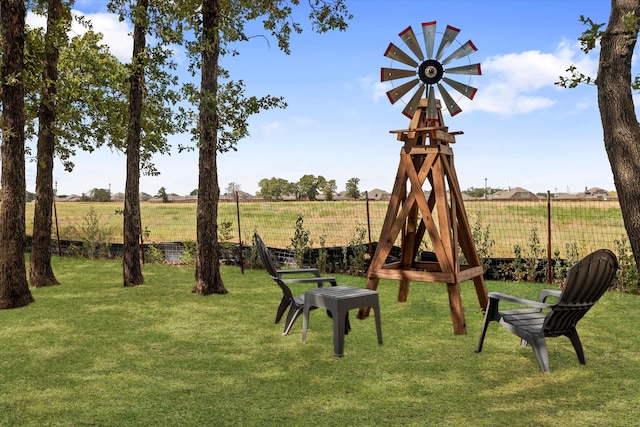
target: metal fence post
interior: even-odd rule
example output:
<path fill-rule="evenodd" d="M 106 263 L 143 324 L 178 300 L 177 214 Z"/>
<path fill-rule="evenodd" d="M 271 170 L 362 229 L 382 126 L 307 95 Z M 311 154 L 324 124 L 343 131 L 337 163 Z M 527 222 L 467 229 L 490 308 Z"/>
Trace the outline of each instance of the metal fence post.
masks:
<path fill-rule="evenodd" d="M 551 252 L 552 248 L 551 239 L 552 239 L 551 232 L 551 204 L 550 199 L 551 201 L 550 191 L 547 191 L 547 233 L 548 237 L 547 248 L 547 280 L 550 285 L 553 279 L 552 274 L 553 269 L 552 268 L 552 256 Z"/>

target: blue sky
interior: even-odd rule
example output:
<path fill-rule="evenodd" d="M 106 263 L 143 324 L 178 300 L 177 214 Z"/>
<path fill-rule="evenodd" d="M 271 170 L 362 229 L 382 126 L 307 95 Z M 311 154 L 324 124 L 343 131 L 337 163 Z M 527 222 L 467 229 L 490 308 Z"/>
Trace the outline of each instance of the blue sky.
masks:
<path fill-rule="evenodd" d="M 598 55 L 580 52 L 577 38 L 586 28 L 578 19 L 581 14 L 599 23 L 607 23 L 611 4 L 606 0 L 431 0 L 352 0 L 347 3 L 354 17 L 346 32 L 315 34 L 305 20 L 305 31 L 291 39 L 291 56 L 278 51 L 276 40 L 256 37 L 239 46 L 240 56 L 222 59 L 233 78 L 244 80 L 248 94 L 284 96 L 288 109 L 267 111 L 250 119 L 250 137 L 240 142 L 238 151 L 219 155 L 219 183 L 223 192 L 231 181 L 240 184 L 242 190 L 254 194 L 261 179 L 275 177 L 295 182 L 307 173 L 335 180 L 340 192 L 351 177 L 360 178 L 360 191 L 377 189 L 391 190 L 396 173 L 401 145 L 389 131 L 408 127 L 409 120 L 401 114 L 404 103 L 390 104 L 385 93 L 392 85 L 380 82 L 380 67 L 408 68 L 383 56 L 390 41 L 408 52 L 398 34 L 411 25 L 420 40 L 422 22 L 437 21 L 436 47 L 447 24 L 462 30 L 447 54 L 470 38 L 479 51 L 451 65 L 481 64 L 483 74 L 472 78 L 470 84 L 479 89 L 472 102 L 451 91 L 464 111 L 452 118 L 444 111 L 444 121 L 451 131 L 463 131 L 454 146 L 455 164 L 462 190 L 487 185 L 493 188 L 523 187 L 535 192 L 579 192 L 595 186 L 614 191 L 613 179 L 603 143 L 595 86 L 567 90 L 553 85 L 572 63 L 585 73 L 596 76 Z M 104 149 L 89 155 L 77 156 L 75 172 L 69 174 L 57 163 L 54 175 L 59 194 L 82 194 L 94 188 L 111 188 L 113 192 L 125 192 L 125 155 Z M 154 158 L 161 175 L 157 177 L 141 176 L 140 190 L 155 195 L 162 186 L 170 193 L 187 194 L 197 187 L 197 153 L 173 154 Z M 128 62 L 131 52 L 130 28 L 105 12 L 100 1 L 78 0 L 75 7 L 93 21 L 95 29 L 105 34 L 105 40 L 120 59 Z M 34 191 L 35 175 L 33 165 L 27 165 L 27 189 Z M 251 25 L 246 35 L 267 35 L 259 26 Z M 171 137 L 173 144 L 188 141 L 188 134 Z M 298 15 L 304 20 L 306 9 Z"/>

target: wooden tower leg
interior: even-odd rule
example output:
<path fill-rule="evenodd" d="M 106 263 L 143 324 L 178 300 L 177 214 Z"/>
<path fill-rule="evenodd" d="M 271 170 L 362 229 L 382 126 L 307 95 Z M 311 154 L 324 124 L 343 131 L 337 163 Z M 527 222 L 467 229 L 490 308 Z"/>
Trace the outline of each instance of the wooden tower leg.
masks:
<path fill-rule="evenodd" d="M 448 283 L 447 286 L 452 321 L 454 333 L 456 335 L 462 335 L 466 334 L 466 324 L 461 296 L 461 292 L 459 283 Z"/>

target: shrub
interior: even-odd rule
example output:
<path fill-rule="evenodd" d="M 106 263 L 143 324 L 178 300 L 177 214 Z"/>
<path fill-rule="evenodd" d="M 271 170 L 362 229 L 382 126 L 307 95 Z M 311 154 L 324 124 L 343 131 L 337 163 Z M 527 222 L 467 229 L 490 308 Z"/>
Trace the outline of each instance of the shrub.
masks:
<path fill-rule="evenodd" d="M 73 244 L 68 248 L 67 252 L 73 255 L 91 258 L 107 257 L 109 254 L 110 244 L 109 240 L 113 231 L 113 227 L 103 225 L 94 209 L 90 208 L 83 218 L 84 222 L 80 225 L 79 229 L 74 226 L 69 226 L 64 229 L 63 234 L 71 240 L 82 241 L 81 245 Z"/>
<path fill-rule="evenodd" d="M 316 262 L 316 267 L 320 272 L 325 273 L 330 272 L 328 259 L 329 257 L 328 251 L 325 245 L 326 241 L 325 236 L 321 236 L 319 240 L 320 245 L 320 249 L 318 250 L 318 254 Z"/>
<path fill-rule="evenodd" d="M 184 247 L 180 259 L 180 263 L 187 265 L 195 265 L 196 255 L 196 245 L 194 241 L 185 241 L 183 243 Z"/>
<path fill-rule="evenodd" d="M 617 254 L 619 267 L 616 276 L 615 285 L 617 289 L 634 294 L 638 294 L 640 275 L 637 268 L 634 256 L 629 243 L 625 237 L 618 240 L 614 240 Z"/>
<path fill-rule="evenodd" d="M 481 221 L 480 214 L 478 211 L 476 221 L 473 225 L 471 231 L 477 254 L 481 262 L 485 274 L 487 274 L 491 268 L 491 250 L 496 241 L 490 237 L 490 227 L 488 224 L 483 230 Z"/>
<path fill-rule="evenodd" d="M 302 215 L 298 215 L 293 238 L 291 238 L 291 247 L 294 251 L 294 260 L 298 268 L 304 268 L 304 257 L 306 253 L 311 247 L 312 242 L 309 238 L 310 234 L 309 230 L 304 228 L 304 220 Z"/>
<path fill-rule="evenodd" d="M 366 229 L 360 225 L 357 225 L 355 229 L 355 236 L 350 241 L 347 247 L 343 249 L 344 264 L 349 273 L 358 275 L 365 274 L 368 251 L 367 253 L 367 245 L 365 239 L 366 233 Z"/>

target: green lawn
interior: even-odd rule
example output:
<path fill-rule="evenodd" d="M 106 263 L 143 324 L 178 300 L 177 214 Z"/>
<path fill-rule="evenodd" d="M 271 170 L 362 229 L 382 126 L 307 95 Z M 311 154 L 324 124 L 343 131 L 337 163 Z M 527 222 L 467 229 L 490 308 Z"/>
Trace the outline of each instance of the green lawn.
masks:
<path fill-rule="evenodd" d="M 145 285 L 135 288 L 122 288 L 121 263 L 113 260 L 89 260 L 54 257 L 53 266 L 61 286 L 32 289 L 36 302 L 25 308 L 0 311 L 0 426 L 125 426 L 338 425 L 565 426 L 633 426 L 640 420 L 640 340 L 635 330 L 640 324 L 637 296 L 611 292 L 583 319 L 579 327 L 588 364 L 580 365 L 567 338 L 549 339 L 551 374 L 541 374 L 531 348 L 520 348 L 518 339 L 496 324 L 491 324 L 482 354 L 474 353 L 482 318 L 471 281 L 462 285 L 468 335 L 453 336 L 446 289 L 440 284 L 412 283 L 407 303 L 397 303 L 397 282 L 381 281 L 380 292 L 384 346 L 377 346 L 373 316 L 360 322 L 352 316 L 352 333 L 346 337 L 344 358 L 333 357 L 331 321 L 322 310 L 312 312 L 306 345 L 300 342 L 301 318 L 290 336 L 281 336 L 282 325 L 272 324 L 281 292 L 262 270 L 247 270 L 243 276 L 238 267 L 222 267 L 228 294 L 203 297 L 192 293 L 193 268 L 162 265 L 144 265 Z M 488 282 L 488 288 L 533 297 L 540 285 Z M 364 278 L 340 276 L 339 283 L 364 287 Z"/>

